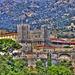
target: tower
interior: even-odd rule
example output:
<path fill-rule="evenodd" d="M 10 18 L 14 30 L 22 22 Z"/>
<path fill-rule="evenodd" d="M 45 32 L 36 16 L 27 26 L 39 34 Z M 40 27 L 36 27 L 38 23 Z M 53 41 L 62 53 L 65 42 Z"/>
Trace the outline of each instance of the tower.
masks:
<path fill-rule="evenodd" d="M 29 39 L 30 27 L 28 24 L 20 24 L 18 25 L 17 26 L 18 37 L 18 41 L 22 44 L 22 51 L 25 52 L 32 50 L 31 49 L 31 42 L 30 44 L 31 41 Z"/>
<path fill-rule="evenodd" d="M 50 43 L 50 30 L 46 25 L 42 25 L 41 29 L 42 31 L 42 36 L 44 43 L 44 45 L 48 45 L 49 47 Z"/>
<path fill-rule="evenodd" d="M 20 40 L 30 39 L 29 38 L 30 26 L 27 24 L 21 24 L 17 25 L 18 38 Z"/>

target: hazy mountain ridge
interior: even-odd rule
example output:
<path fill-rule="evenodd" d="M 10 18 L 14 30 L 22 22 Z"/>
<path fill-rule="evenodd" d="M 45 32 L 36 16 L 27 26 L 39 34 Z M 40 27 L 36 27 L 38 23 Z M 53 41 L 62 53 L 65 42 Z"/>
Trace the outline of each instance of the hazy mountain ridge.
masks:
<path fill-rule="evenodd" d="M 17 27 L 16 28 L 17 24 L 18 24 L 22 22 L 27 23 L 31 25 L 31 29 L 38 28 L 43 24 L 49 24 L 51 20 L 51 24 L 53 24 L 56 28 L 58 23 L 58 26 L 62 26 L 69 25 L 72 20 L 75 22 L 74 20 L 75 20 L 75 19 L 74 19 L 71 18 L 75 16 L 75 4 L 74 0 L 6 0 L 0 4 L 0 29 L 5 29 L 9 31 L 13 31 L 12 30 L 14 31 Z M 25 14 L 27 15 L 24 15 Z"/>

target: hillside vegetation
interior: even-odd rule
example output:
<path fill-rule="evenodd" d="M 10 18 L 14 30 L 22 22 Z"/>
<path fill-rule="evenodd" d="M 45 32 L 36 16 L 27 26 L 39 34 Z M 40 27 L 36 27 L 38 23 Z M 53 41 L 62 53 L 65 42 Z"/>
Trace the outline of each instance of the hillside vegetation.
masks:
<path fill-rule="evenodd" d="M 17 24 L 22 23 L 22 22 L 27 23 L 31 25 L 31 29 L 35 29 L 35 28 L 39 29 L 41 25 L 45 24 L 50 26 L 54 28 L 61 27 L 65 26 L 70 25 L 71 21 L 74 21 L 75 23 L 75 1 L 73 0 L 5 0 L 4 2 L 0 3 L 0 29 L 4 29 L 10 31 L 10 32 L 16 30 L 17 28 Z"/>
<path fill-rule="evenodd" d="M 67 61 L 63 61 L 59 62 L 56 66 L 48 66 L 46 67 L 45 65 L 41 65 L 44 63 L 42 61 L 38 61 L 36 64 L 36 68 L 35 69 L 31 66 L 30 68 L 27 68 L 27 64 L 26 59 L 13 59 L 13 57 L 8 53 L 6 53 L 6 54 L 2 56 L 1 54 L 0 57 L 0 75 L 73 75 L 72 69 L 73 70 L 71 62 Z"/>
<path fill-rule="evenodd" d="M 0 39 L 0 51 L 11 52 L 13 52 L 13 50 L 18 49 L 20 49 L 22 46 L 16 42 L 10 39 Z"/>

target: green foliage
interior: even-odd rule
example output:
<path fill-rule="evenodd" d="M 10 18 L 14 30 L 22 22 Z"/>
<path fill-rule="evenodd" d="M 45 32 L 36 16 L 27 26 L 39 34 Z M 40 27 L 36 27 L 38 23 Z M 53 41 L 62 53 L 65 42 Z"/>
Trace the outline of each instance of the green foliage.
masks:
<path fill-rule="evenodd" d="M 73 75 L 71 71 L 69 70 L 71 69 L 69 69 L 64 66 L 58 66 L 60 67 L 56 66 L 50 66 L 47 72 L 47 75 Z"/>
<path fill-rule="evenodd" d="M 73 38 L 75 38 L 75 36 L 73 35 L 72 35 L 64 34 L 66 35 L 62 34 L 57 34 L 57 37 L 60 38 L 70 38 L 68 39 Z"/>
<path fill-rule="evenodd" d="M 6 53 L 6 54 L 2 56 L 1 54 L 0 57 L 0 75 L 22 75 L 20 74 L 25 75 L 73 75 L 72 72 L 73 69 L 72 66 L 71 62 L 65 60 L 60 62 L 55 66 L 50 66 L 46 67 L 46 66 L 41 64 L 44 62 L 40 61 L 39 61 L 36 63 L 36 67 L 37 71 L 36 72 L 32 72 L 35 71 L 33 67 L 31 65 L 31 68 L 30 66 L 31 70 L 32 71 L 28 70 L 26 60 L 24 59 L 12 59 L 13 56 L 9 55 L 9 53 Z"/>
<path fill-rule="evenodd" d="M 21 2 L 22 3 L 18 2 L 15 3 L 16 0 L 13 1 L 14 0 L 4 0 L 6 1 L 2 3 L 0 7 L 1 12 L 0 17 L 0 29 L 4 29 L 10 31 L 10 32 L 16 30 L 17 28 L 16 29 L 17 24 L 21 23 L 20 19 L 19 21 L 20 16 L 24 15 L 23 14 L 22 11 L 25 10 L 25 14 L 27 14 L 29 12 L 34 12 L 36 15 L 37 13 L 37 15 L 29 17 L 28 18 L 28 23 L 31 25 L 31 28 L 32 29 L 34 29 L 36 26 L 37 28 L 41 26 L 43 24 L 49 24 L 49 22 L 44 21 L 38 24 L 38 22 L 35 27 L 35 24 L 33 25 L 30 24 L 32 24 L 32 21 L 41 22 L 38 20 L 42 19 L 40 20 L 47 19 L 51 19 L 54 23 L 55 25 L 53 26 L 57 27 L 58 24 L 58 27 L 62 27 L 65 26 L 70 25 L 71 21 L 72 21 L 71 16 L 72 18 L 75 14 L 75 12 L 74 14 L 75 10 L 73 10 L 74 6 L 73 7 L 74 3 L 75 2 L 71 2 L 71 4 L 70 5 L 68 0 L 67 3 L 68 4 L 66 4 L 62 2 L 59 3 L 58 1 L 60 0 L 36 0 L 34 3 L 34 0 L 26 0 L 28 1 L 27 3 L 20 0 L 21 1 Z M 40 8 L 32 7 L 30 6 L 33 6 L 36 5 Z M 58 5 L 61 4 L 61 6 L 55 6 L 56 3 L 58 3 Z M 67 13 L 68 12 L 69 15 L 68 16 L 63 14 Z M 5 7 L 5 4 L 9 6 L 7 7 Z M 25 21 L 26 16 L 23 20 Z M 9 9 L 8 11 L 5 9 Z M 67 29 L 64 31 L 68 31 Z M 69 9 L 69 6 L 71 8 Z M 66 7 L 67 11 L 65 9 Z M 64 16 L 64 18 L 61 17 Z M 72 11 L 68 11 L 70 10 L 71 10 Z M 75 23 L 75 20 L 73 20 L 74 21 Z M 18 1 L 19 1 L 19 0 L 17 0 Z"/>
<path fill-rule="evenodd" d="M 47 65 L 49 66 L 53 65 L 51 63 L 51 59 L 49 59 Z"/>
<path fill-rule="evenodd" d="M 42 66 L 43 62 L 42 61 L 38 61 L 36 64 L 37 68 L 39 66 Z"/>
<path fill-rule="evenodd" d="M 59 62 L 58 63 L 56 66 L 51 66 L 51 60 L 48 60 L 48 66 L 46 67 L 42 66 L 42 64 L 40 65 L 38 64 L 42 62 L 36 62 L 38 63 L 37 67 L 38 65 L 37 71 L 40 72 L 40 70 L 42 75 L 44 72 L 44 75 L 73 75 L 73 71 L 72 73 L 73 69 L 71 62 L 66 60 Z"/>
<path fill-rule="evenodd" d="M 74 47 L 68 46 L 64 46 L 64 48 L 72 48 Z"/>
<path fill-rule="evenodd" d="M 42 71 L 40 72 L 46 72 L 46 66 L 42 64 L 44 63 L 42 61 L 38 61 L 36 64 L 36 68 L 38 72 Z"/>
<path fill-rule="evenodd" d="M 33 66 L 30 66 L 30 69 L 33 70 Z"/>
<path fill-rule="evenodd" d="M 71 69 L 69 70 L 73 71 L 73 67 L 72 66 L 71 61 L 64 60 L 62 61 L 57 63 L 57 66 L 66 66 L 64 67 Z"/>
<path fill-rule="evenodd" d="M 37 67 L 38 71 L 40 71 L 43 63 L 42 61 L 38 61 L 36 64 L 36 69 Z"/>
<path fill-rule="evenodd" d="M 0 50 L 8 52 L 8 51 L 12 52 L 14 49 L 18 49 L 22 47 L 21 45 L 14 41 L 10 39 L 0 39 Z"/>
<path fill-rule="evenodd" d="M 47 65 L 50 66 L 52 65 L 51 61 L 51 55 L 51 54 L 47 56 L 50 58 L 49 60 L 48 58 L 48 60 L 47 63 L 48 61 Z"/>
<path fill-rule="evenodd" d="M 26 64 L 25 60 L 21 59 L 12 59 L 12 57 L 13 56 L 9 55 L 9 53 L 6 53 L 6 54 L 2 56 L 0 54 L 0 75 L 22 75 L 20 74 L 25 75 L 26 71 L 26 70 L 27 62 Z"/>

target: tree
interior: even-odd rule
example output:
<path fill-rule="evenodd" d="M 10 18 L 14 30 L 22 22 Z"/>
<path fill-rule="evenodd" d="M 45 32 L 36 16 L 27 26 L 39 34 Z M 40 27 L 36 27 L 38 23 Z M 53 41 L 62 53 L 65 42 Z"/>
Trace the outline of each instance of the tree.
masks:
<path fill-rule="evenodd" d="M 21 59 L 12 59 L 14 58 L 10 55 L 8 54 L 10 53 L 4 53 L 6 54 L 2 56 L 1 54 L 0 57 L 0 75 L 22 75 L 20 74 L 25 75 L 26 71 L 27 73 L 26 68 L 27 64 L 25 60 Z"/>
<path fill-rule="evenodd" d="M 30 69 L 33 70 L 33 66 L 30 66 Z"/>
<path fill-rule="evenodd" d="M 29 71 L 31 70 L 28 70 L 26 60 L 24 59 L 13 59 L 12 55 L 9 55 L 9 53 L 4 53 L 6 54 L 2 56 L 1 54 L 0 57 L 0 75 L 22 75 L 20 74 L 25 75 L 73 75 L 72 72 L 72 67 L 71 69 L 72 65 L 71 62 L 65 60 L 60 62 L 55 66 L 50 66 L 46 67 L 45 65 L 41 65 L 44 63 L 42 61 L 38 61 L 36 64 L 37 71 L 35 73 L 33 68 L 33 70 Z M 30 68 L 32 69 L 32 67 Z"/>
<path fill-rule="evenodd" d="M 56 66 L 50 66 L 47 72 L 47 75 L 73 75 L 73 73 L 69 70 L 71 69 L 69 69 L 64 66 L 58 66 L 60 67 Z"/>
<path fill-rule="evenodd" d="M 36 68 L 38 72 L 43 70 L 44 69 L 43 66 L 43 62 L 41 61 L 37 61 L 36 66 Z"/>
<path fill-rule="evenodd" d="M 42 67 L 43 62 L 41 61 L 37 61 L 36 66 L 37 68 L 38 66 Z"/>
<path fill-rule="evenodd" d="M 50 60 L 49 58 L 47 64 L 49 66 L 53 65 L 51 63 L 51 53 L 49 56 Z"/>
<path fill-rule="evenodd" d="M 15 49 L 18 49 L 22 47 L 21 45 L 11 39 L 0 39 L 0 50 L 8 52 L 8 51 L 11 52 Z"/>
<path fill-rule="evenodd" d="M 57 66 L 66 66 L 64 67 L 71 69 L 69 70 L 73 71 L 73 67 L 72 66 L 71 61 L 64 60 L 62 61 L 57 63 Z"/>
<path fill-rule="evenodd" d="M 51 63 L 51 59 L 49 59 L 47 65 L 49 66 L 53 65 Z"/>

